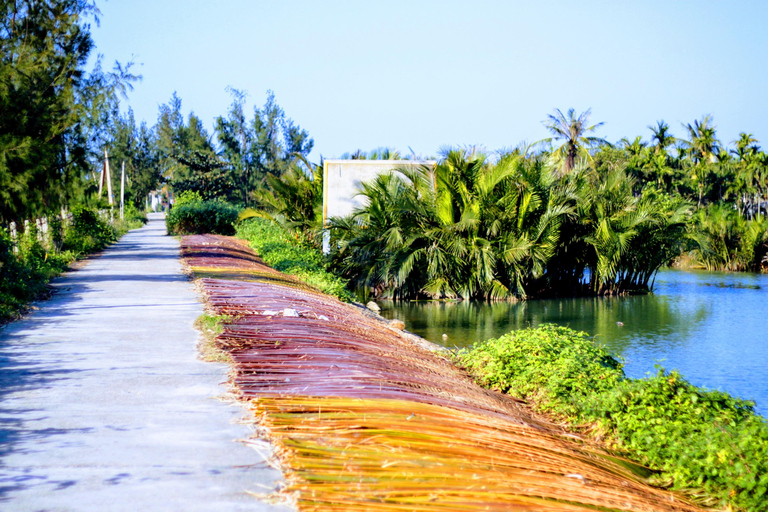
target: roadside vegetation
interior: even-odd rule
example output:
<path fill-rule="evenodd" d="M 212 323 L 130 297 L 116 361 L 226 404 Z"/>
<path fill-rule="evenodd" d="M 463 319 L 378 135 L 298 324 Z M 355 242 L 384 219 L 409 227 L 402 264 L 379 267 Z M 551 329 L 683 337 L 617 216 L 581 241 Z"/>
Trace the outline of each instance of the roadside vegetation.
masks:
<path fill-rule="evenodd" d="M 526 400 L 534 409 L 559 419 L 570 428 L 601 442 L 619 454 L 641 462 L 656 471 L 651 481 L 689 494 L 703 505 L 753 511 L 768 511 L 768 422 L 753 411 L 754 403 L 732 397 L 726 393 L 699 388 L 689 383 L 678 373 L 658 368 L 657 374 L 643 379 L 631 379 L 624 375 L 621 361 L 613 357 L 586 335 L 563 327 L 547 325 L 536 328 L 516 331 L 457 352 L 454 359 L 472 374 L 481 385 Z"/>
<path fill-rule="evenodd" d="M 237 227 L 237 236 L 248 241 L 252 247 L 267 265 L 281 272 L 297 277 L 306 283 L 328 294 L 347 302 L 353 300 L 354 296 L 347 288 L 346 281 L 327 270 L 327 264 L 323 255 L 311 242 L 299 233 L 292 234 L 280 226 L 266 219 L 254 218 L 241 222 Z"/>
<path fill-rule="evenodd" d="M 201 359 L 207 362 L 228 363 L 232 363 L 232 359 L 229 353 L 221 349 L 216 342 L 216 336 L 224 331 L 224 325 L 233 318 L 226 315 L 213 315 L 206 313 L 198 317 L 195 321 L 195 326 L 201 333 L 201 339 L 198 345 L 198 349 Z"/>
<path fill-rule="evenodd" d="M 239 209 L 224 201 L 216 199 L 212 200 L 204 200 L 198 192 L 186 191 L 178 195 L 173 207 L 166 216 L 166 225 L 168 233 L 176 235 L 183 234 L 202 234 L 209 233 L 225 235 L 233 235 L 235 231 L 234 225 L 238 218 Z"/>
<path fill-rule="evenodd" d="M 63 222 L 58 218 L 51 218 L 48 233 L 40 233 L 35 229 L 30 229 L 19 236 L 15 243 L 5 230 L 0 231 L 0 325 L 15 318 L 24 312 L 32 301 L 46 297 L 49 293 L 48 282 L 68 268 L 71 263 L 90 254 L 101 250 L 113 243 L 129 230 L 141 227 L 146 221 L 146 216 L 133 208 L 126 209 L 124 220 L 117 220 L 110 223 L 103 219 L 96 210 L 80 207 L 72 211 L 72 219 Z"/>

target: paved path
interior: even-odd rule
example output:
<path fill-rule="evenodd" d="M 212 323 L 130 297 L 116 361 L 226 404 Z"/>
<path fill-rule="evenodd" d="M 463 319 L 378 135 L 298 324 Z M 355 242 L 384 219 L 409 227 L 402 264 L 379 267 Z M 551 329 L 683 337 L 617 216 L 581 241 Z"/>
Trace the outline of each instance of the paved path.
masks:
<path fill-rule="evenodd" d="M 269 492 L 282 475 L 266 466 L 259 452 L 235 440 L 249 437 L 249 428 L 234 422 L 245 415 L 244 409 L 213 398 L 224 394 L 225 365 L 200 362 L 196 357 L 194 320 L 203 310 L 192 284 L 181 272 L 177 239 L 167 236 L 160 215 L 152 214 L 148 226 L 129 233 L 99 257 L 54 282 L 59 292 L 31 315 L 0 330 L 0 511 L 189 511 L 280 510 L 248 495 L 245 491 Z"/>

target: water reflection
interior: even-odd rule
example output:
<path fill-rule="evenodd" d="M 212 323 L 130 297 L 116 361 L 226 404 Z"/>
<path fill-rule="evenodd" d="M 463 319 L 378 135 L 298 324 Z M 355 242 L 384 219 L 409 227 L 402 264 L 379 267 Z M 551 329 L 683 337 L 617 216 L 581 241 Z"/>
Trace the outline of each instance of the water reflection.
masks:
<path fill-rule="evenodd" d="M 555 323 L 594 335 L 597 340 L 618 352 L 636 343 L 655 343 L 659 338 L 666 337 L 672 343 L 683 343 L 689 336 L 690 332 L 708 316 L 710 309 L 702 304 L 691 311 L 682 311 L 676 301 L 667 296 L 647 295 L 634 297 L 537 300 L 514 303 L 429 302 L 389 303 L 382 304 L 382 315 L 388 318 L 399 318 L 405 321 L 407 328 L 433 342 L 453 347 L 467 347 L 476 342 L 499 336 L 509 331 L 547 323 Z M 448 341 L 444 342 L 442 334 L 448 334 Z"/>
<path fill-rule="evenodd" d="M 408 329 L 433 342 L 452 347 L 466 347 L 475 342 L 499 336 L 511 330 L 552 322 L 586 332 L 627 360 L 626 372 L 635 378 L 654 371 L 653 365 L 659 361 L 668 369 L 678 369 L 695 384 L 727 391 L 737 396 L 757 400 L 757 410 L 765 415 L 768 409 L 768 275 L 666 271 L 660 273 L 656 281 L 656 292 L 652 295 L 629 297 L 536 300 L 516 303 L 420 302 L 396 304 L 384 302 L 382 316 L 404 320 Z"/>

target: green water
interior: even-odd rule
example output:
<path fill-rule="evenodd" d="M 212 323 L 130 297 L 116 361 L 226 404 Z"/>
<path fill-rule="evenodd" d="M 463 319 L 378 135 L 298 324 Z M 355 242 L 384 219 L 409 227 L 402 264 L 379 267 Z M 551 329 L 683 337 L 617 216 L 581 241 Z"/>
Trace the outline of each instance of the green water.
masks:
<path fill-rule="evenodd" d="M 626 358 L 625 372 L 633 378 L 655 371 L 654 364 L 661 364 L 668 369 L 677 369 L 694 384 L 712 389 L 720 389 L 739 397 L 757 401 L 756 411 L 768 416 L 768 275 L 757 274 L 665 271 L 659 273 L 654 294 L 634 297 L 536 300 L 515 303 L 423 302 L 400 303 L 380 302 L 383 317 L 403 319 L 407 329 L 435 343 L 450 347 L 466 347 L 475 342 L 499 336 L 511 330 L 552 323 L 587 332 L 611 351 Z"/>

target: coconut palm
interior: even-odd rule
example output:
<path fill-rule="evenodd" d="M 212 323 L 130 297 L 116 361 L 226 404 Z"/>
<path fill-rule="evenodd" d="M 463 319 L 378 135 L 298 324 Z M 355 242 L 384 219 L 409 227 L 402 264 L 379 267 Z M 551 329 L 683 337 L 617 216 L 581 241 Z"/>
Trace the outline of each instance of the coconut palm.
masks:
<path fill-rule="evenodd" d="M 685 143 L 690 150 L 690 155 L 696 164 L 714 162 L 722 144 L 716 137 L 716 129 L 712 122 L 711 116 L 707 115 L 700 121 L 694 121 L 694 125 L 688 124 L 684 126 L 688 133 L 689 139 Z"/>
<path fill-rule="evenodd" d="M 736 146 L 736 150 L 731 150 L 733 154 L 737 157 L 739 161 L 744 161 L 750 156 L 754 155 L 759 151 L 759 147 L 757 144 L 758 140 L 754 138 L 752 134 L 743 132 L 739 134 L 739 139 L 733 142 Z"/>
<path fill-rule="evenodd" d="M 701 206 L 702 202 L 705 183 L 711 171 L 708 165 L 716 162 L 718 153 L 720 153 L 721 145 L 720 141 L 716 138 L 716 130 L 712 122 L 711 116 L 707 115 L 700 121 L 694 121 L 693 125 L 688 124 L 684 126 L 688 133 L 689 140 L 683 141 L 683 145 L 688 149 L 687 153 L 693 164 L 691 167 L 691 178 L 696 184 L 698 191 L 698 205 Z"/>
<path fill-rule="evenodd" d="M 655 127 L 651 126 L 647 127 L 652 131 L 651 143 L 652 142 L 655 154 L 666 152 L 666 148 L 677 142 L 675 138 L 669 131 L 669 126 L 665 121 L 661 120 L 662 121 L 657 121 L 657 125 Z"/>
<path fill-rule="evenodd" d="M 587 135 L 604 124 L 602 122 L 589 126 L 590 108 L 576 117 L 574 108 L 570 108 L 566 116 L 557 108 L 554 115 L 548 115 L 548 119 L 544 121 L 545 126 L 554 136 L 540 141 L 550 143 L 562 140 L 562 144 L 550 155 L 560 168 L 562 174 L 567 174 L 573 170 L 579 159 L 591 160 L 589 148 L 602 144 L 607 144 L 606 139 Z"/>

